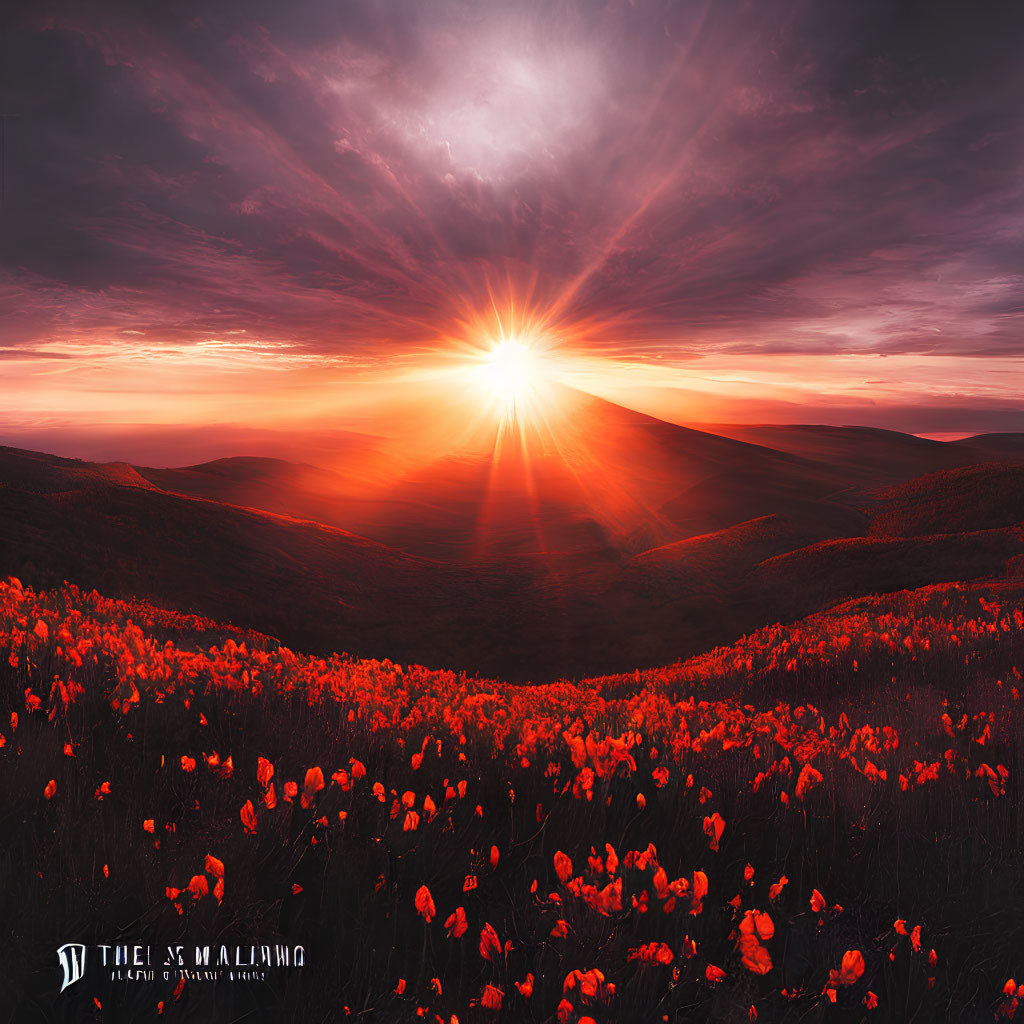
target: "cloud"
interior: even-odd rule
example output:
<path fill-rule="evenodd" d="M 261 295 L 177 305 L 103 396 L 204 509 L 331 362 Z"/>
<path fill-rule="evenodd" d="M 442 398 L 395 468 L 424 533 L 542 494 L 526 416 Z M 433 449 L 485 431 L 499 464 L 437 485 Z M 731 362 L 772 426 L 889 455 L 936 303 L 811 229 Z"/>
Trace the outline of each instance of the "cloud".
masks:
<path fill-rule="evenodd" d="M 28 6 L 0 41 L 0 76 L 8 122 L 7 199 L 0 242 L 0 312 L 11 329 L 3 344 L 38 353 L 50 341 L 101 340 L 135 329 L 156 345 L 201 345 L 217 332 L 240 330 L 312 355 L 396 358 L 436 345 L 497 296 L 530 302 L 548 327 L 577 347 L 623 359 L 709 359 L 719 354 L 802 354 L 811 359 L 852 352 L 981 358 L 1022 354 L 1024 185 L 1019 104 L 1024 17 L 1019 6 L 995 7 L 985 19 L 958 5 L 742 3 L 493 2 L 375 0 L 125 5 L 94 0 L 43 18 Z"/>

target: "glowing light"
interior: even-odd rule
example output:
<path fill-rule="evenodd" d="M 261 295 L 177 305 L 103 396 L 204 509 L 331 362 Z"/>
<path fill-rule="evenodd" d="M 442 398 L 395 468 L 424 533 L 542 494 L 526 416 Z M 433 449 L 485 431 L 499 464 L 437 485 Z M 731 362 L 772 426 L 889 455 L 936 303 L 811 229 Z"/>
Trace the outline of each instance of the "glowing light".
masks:
<path fill-rule="evenodd" d="M 490 388 L 505 407 L 507 412 L 513 415 L 527 402 L 534 398 L 540 386 L 546 378 L 541 359 L 529 345 L 518 339 L 513 338 L 498 342 L 483 358 L 479 371 L 485 385 Z"/>
<path fill-rule="evenodd" d="M 438 444 L 474 447 L 481 443 L 494 447 L 494 461 L 515 450 L 521 460 L 528 449 L 549 451 L 565 411 L 566 376 L 574 361 L 567 353 L 566 336 L 559 326 L 548 321 L 543 303 L 533 301 L 533 283 L 521 285 L 506 284 L 500 291 L 488 288 L 490 301 L 485 304 L 467 299 L 460 316 L 453 320 L 443 346 L 434 351 L 430 368 L 423 368 L 421 380 L 430 383 L 451 414 L 439 417 L 426 430 L 438 436 Z"/>

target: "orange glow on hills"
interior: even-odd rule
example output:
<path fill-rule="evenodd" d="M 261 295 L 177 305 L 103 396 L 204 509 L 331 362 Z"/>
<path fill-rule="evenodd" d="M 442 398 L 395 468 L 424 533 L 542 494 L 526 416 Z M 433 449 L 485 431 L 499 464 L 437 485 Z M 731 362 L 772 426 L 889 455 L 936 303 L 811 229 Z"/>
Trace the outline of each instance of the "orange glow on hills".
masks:
<path fill-rule="evenodd" d="M 752 356 L 716 356 L 717 369 L 702 359 L 627 360 L 612 342 L 625 321 L 573 319 L 564 304 L 538 292 L 535 281 L 510 279 L 487 290 L 483 302 L 468 288 L 455 315 L 437 325 L 421 343 L 376 359 L 348 360 L 234 336 L 197 353 L 186 346 L 164 348 L 147 341 L 123 342 L 115 361 L 97 345 L 58 350 L 38 380 L 62 400 L 59 420 L 27 389 L 22 423 L 71 424 L 81 438 L 104 411 L 115 423 L 108 428 L 108 459 L 158 466 L 191 466 L 214 458 L 271 455 L 322 468 L 336 478 L 316 481 L 315 517 L 402 548 L 449 557 L 635 550 L 714 530 L 768 511 L 806 517 L 809 502 L 845 482 L 815 477 L 762 448 L 672 425 L 713 419 L 729 423 L 728 404 L 747 409 L 747 420 L 766 422 L 765 404 L 785 401 L 786 421 L 819 419 L 805 398 L 811 388 L 851 406 L 864 395 L 858 375 L 891 375 L 871 381 L 871 394 L 899 402 L 900 357 L 879 363 L 867 356 L 835 358 L 834 370 L 797 356 L 774 356 L 771 367 Z M 179 445 L 180 454 L 149 455 L 142 437 L 152 436 L 152 452 L 167 452 L 172 443 L 156 439 L 162 423 L 203 433 Z M 131 451 L 117 449 L 118 423 L 150 423 Z M 0 443 L 90 458 L 89 450 L 61 451 L 56 444 L 24 442 L 4 431 Z M 234 503 L 251 504 L 248 493 L 237 493 Z"/>

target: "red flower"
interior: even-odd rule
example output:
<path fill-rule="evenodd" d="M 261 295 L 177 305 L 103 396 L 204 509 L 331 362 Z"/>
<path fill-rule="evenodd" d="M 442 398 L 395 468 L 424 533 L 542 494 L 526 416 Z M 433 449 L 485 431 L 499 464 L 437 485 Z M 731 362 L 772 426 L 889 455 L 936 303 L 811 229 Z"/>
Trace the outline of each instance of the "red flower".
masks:
<path fill-rule="evenodd" d="M 803 800 L 806 794 L 812 786 L 821 782 L 823 778 L 822 774 L 815 769 L 809 764 L 805 764 L 798 778 L 795 790 L 795 794 L 799 799 Z"/>
<path fill-rule="evenodd" d="M 725 827 L 725 823 L 719 813 L 715 812 L 709 817 L 705 817 L 703 823 L 703 830 L 709 838 L 709 846 L 712 851 L 718 851 L 719 847 L 719 842 Z"/>
<path fill-rule="evenodd" d="M 445 924 L 449 937 L 457 939 L 464 935 L 468 928 L 468 924 L 466 918 L 464 908 L 460 906 L 446 919 Z"/>
<path fill-rule="evenodd" d="M 572 877 L 572 861 L 566 854 L 561 851 L 557 851 L 554 855 L 554 865 L 556 874 L 561 882 L 564 884 Z"/>
<path fill-rule="evenodd" d="M 864 972 L 865 968 L 865 963 L 862 953 L 858 950 L 847 950 L 843 956 L 841 966 L 838 971 L 834 970 L 830 971 L 830 983 L 834 985 L 851 985 L 857 982 Z"/>
<path fill-rule="evenodd" d="M 491 984 L 487 984 L 484 989 L 481 995 L 480 1003 L 484 1008 L 495 1011 L 500 1011 L 504 992 Z"/>
<path fill-rule="evenodd" d="M 208 881 L 204 875 L 194 875 L 186 888 L 196 901 L 208 895 L 209 891 Z"/>
<path fill-rule="evenodd" d="M 254 834 L 257 830 L 257 821 L 253 805 L 251 800 L 247 800 L 240 810 L 240 817 L 247 833 Z"/>
<path fill-rule="evenodd" d="M 741 953 L 741 961 L 744 967 L 753 973 L 761 975 L 766 974 L 772 969 L 773 964 L 768 950 L 759 943 L 756 936 L 748 934 L 749 935 L 741 935 L 739 942 L 739 949 Z"/>
<path fill-rule="evenodd" d="M 422 885 L 417 891 L 414 902 L 417 912 L 429 923 L 436 914 L 435 904 L 427 885 Z"/>
<path fill-rule="evenodd" d="M 485 959 L 489 960 L 493 960 L 496 955 L 501 955 L 501 945 L 497 935 L 494 929 L 489 923 L 485 923 L 485 927 L 481 931 L 479 946 L 480 955 Z"/>
<path fill-rule="evenodd" d="M 305 776 L 302 795 L 300 803 L 302 808 L 306 809 L 310 806 L 316 793 L 322 790 L 325 786 L 325 782 L 322 770 L 318 767 L 313 767 L 308 770 Z"/>

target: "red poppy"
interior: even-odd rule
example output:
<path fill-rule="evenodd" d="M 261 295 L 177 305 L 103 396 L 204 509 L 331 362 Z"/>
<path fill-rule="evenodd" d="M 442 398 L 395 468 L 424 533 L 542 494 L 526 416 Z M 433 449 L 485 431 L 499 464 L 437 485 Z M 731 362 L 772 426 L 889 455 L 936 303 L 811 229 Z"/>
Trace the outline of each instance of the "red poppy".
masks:
<path fill-rule="evenodd" d="M 798 778 L 795 790 L 795 794 L 797 798 L 803 800 L 807 792 L 815 785 L 823 781 L 823 775 L 809 764 L 805 764 Z"/>
<path fill-rule="evenodd" d="M 194 875 L 186 887 L 187 891 L 192 895 L 193 899 L 198 900 L 208 895 L 209 891 L 208 881 L 204 875 Z"/>
<path fill-rule="evenodd" d="M 465 913 L 464 908 L 460 906 L 445 920 L 445 927 L 449 937 L 458 939 L 468 930 L 468 925 Z"/>
<path fill-rule="evenodd" d="M 715 812 L 709 817 L 705 817 L 703 823 L 703 830 L 709 838 L 709 846 L 712 851 L 718 851 L 719 847 L 719 842 L 725 827 L 725 823 L 719 813 Z"/>
<path fill-rule="evenodd" d="M 572 877 L 572 861 L 566 854 L 561 851 L 557 851 L 554 855 L 554 866 L 556 874 L 560 881 L 564 884 Z"/>
<path fill-rule="evenodd" d="M 493 960 L 495 956 L 501 954 L 501 945 L 497 935 L 494 929 L 489 923 L 485 923 L 480 935 L 479 950 L 480 954 L 484 959 Z"/>
<path fill-rule="evenodd" d="M 501 1009 L 504 992 L 491 984 L 487 984 L 483 990 L 480 1000 L 480 1005 L 489 1010 L 498 1011 Z"/>
<path fill-rule="evenodd" d="M 302 808 L 305 809 L 310 806 L 316 794 L 325 788 L 325 782 L 322 770 L 318 767 L 314 767 L 307 770 L 304 781 L 302 794 L 300 802 Z"/>
<path fill-rule="evenodd" d="M 834 970 L 830 971 L 830 983 L 834 985 L 851 985 L 857 982 L 864 972 L 865 968 L 865 963 L 863 955 L 859 950 L 847 950 L 843 956 L 839 971 Z"/>
<path fill-rule="evenodd" d="M 253 805 L 251 800 L 247 800 L 240 810 L 240 817 L 246 832 L 251 834 L 257 832 L 257 821 Z"/>
<path fill-rule="evenodd" d="M 424 919 L 428 924 L 436 914 L 435 905 L 429 889 L 426 885 L 421 885 L 417 891 L 415 896 L 414 903 L 416 910 Z"/>

